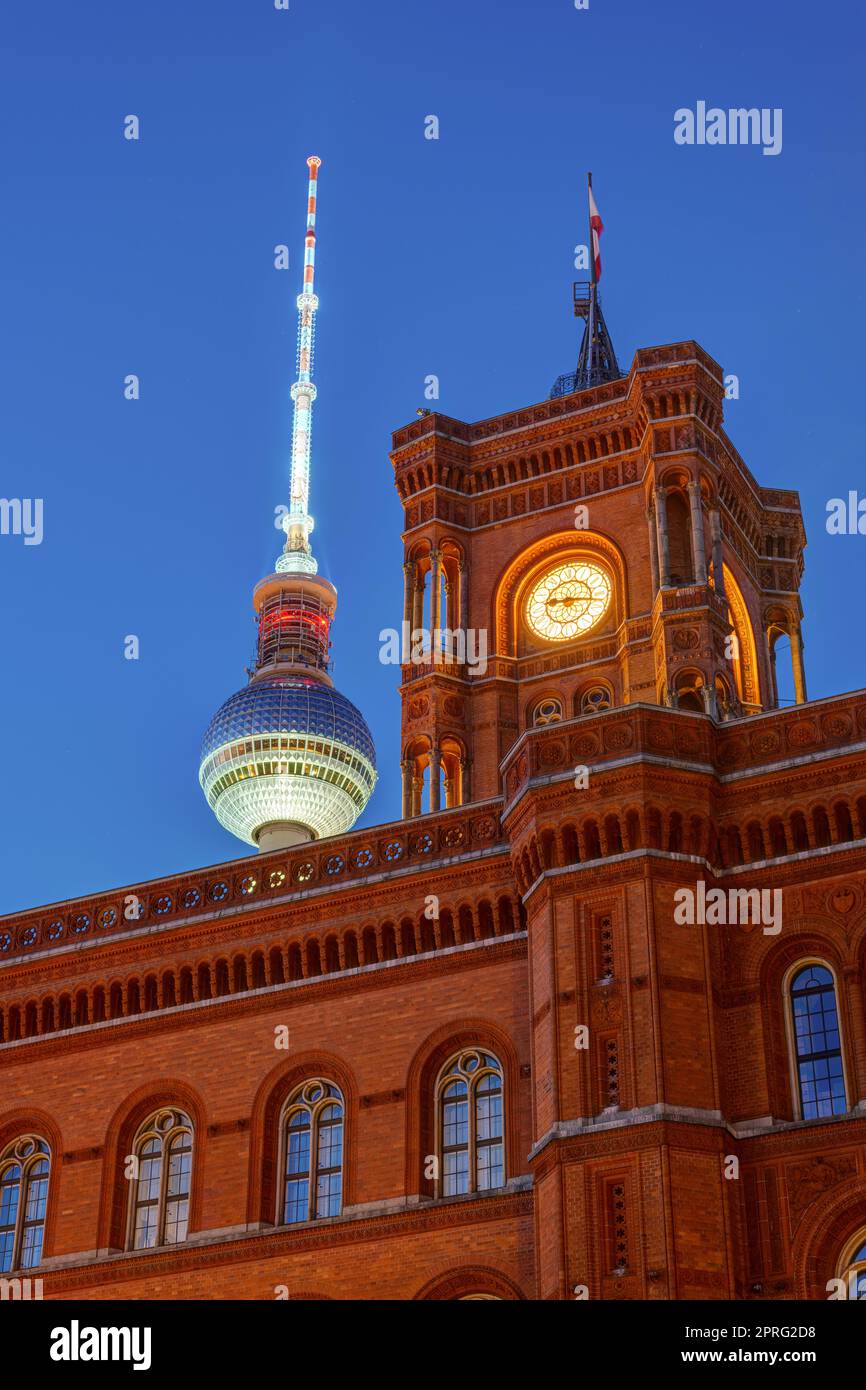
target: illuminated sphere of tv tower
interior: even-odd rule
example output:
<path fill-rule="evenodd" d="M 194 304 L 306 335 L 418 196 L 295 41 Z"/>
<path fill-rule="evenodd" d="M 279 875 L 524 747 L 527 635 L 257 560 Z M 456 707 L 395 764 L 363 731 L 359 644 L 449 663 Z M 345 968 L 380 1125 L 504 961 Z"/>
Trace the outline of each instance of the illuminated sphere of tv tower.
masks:
<path fill-rule="evenodd" d="M 223 826 L 242 840 L 268 850 L 347 832 L 365 807 L 377 781 L 373 740 L 364 718 L 351 701 L 335 689 L 327 670 L 330 624 L 337 598 L 331 583 L 312 573 L 297 575 L 283 571 L 266 577 L 253 592 L 258 621 L 257 663 L 249 685 L 230 697 L 216 713 L 203 738 L 199 779 L 210 806 Z"/>
<path fill-rule="evenodd" d="M 266 851 L 347 832 L 364 809 L 376 783 L 375 750 L 368 726 L 356 707 L 334 688 L 329 672 L 330 626 L 336 607 L 336 590 L 320 575 L 308 540 L 314 524 L 308 513 L 312 408 L 316 393 L 312 380 L 315 317 L 319 302 L 314 290 L 316 199 L 319 159 L 311 156 L 303 289 L 298 298 L 298 378 L 291 391 L 294 406 L 290 505 L 284 520 L 287 541 L 274 571 L 258 584 L 252 596 L 258 629 L 256 662 L 248 685 L 225 702 L 211 720 L 202 743 L 199 780 L 209 804 L 223 826 L 244 841 Z"/>

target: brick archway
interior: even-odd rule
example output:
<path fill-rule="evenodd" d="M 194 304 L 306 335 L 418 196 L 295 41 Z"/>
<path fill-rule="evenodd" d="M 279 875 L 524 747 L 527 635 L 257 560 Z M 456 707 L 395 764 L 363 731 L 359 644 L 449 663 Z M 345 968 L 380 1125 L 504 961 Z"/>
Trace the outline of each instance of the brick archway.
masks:
<path fill-rule="evenodd" d="M 807 1212 L 794 1238 L 792 1259 L 796 1298 L 827 1300 L 827 1282 L 836 1276 L 838 1259 L 847 1241 L 866 1225 L 866 1174 L 840 1183 L 815 1202 Z"/>
<path fill-rule="evenodd" d="M 464 1048 L 479 1048 L 491 1051 L 498 1057 L 503 1069 L 503 1093 L 505 1109 L 505 1181 L 521 1171 L 516 1158 L 518 1143 L 518 1089 L 519 1065 L 515 1046 L 511 1039 L 499 1026 L 482 1019 L 464 1019 L 437 1029 L 417 1050 L 409 1068 L 406 1084 L 406 1130 L 405 1143 L 406 1165 L 406 1193 L 412 1194 L 425 1190 L 423 1171 L 424 1156 L 432 1152 L 434 1089 L 439 1071 L 452 1054 Z"/>
<path fill-rule="evenodd" d="M 192 1121 L 193 1135 L 192 1166 L 188 1229 L 192 1236 L 200 1226 L 207 1127 L 205 1106 L 199 1095 L 186 1083 L 173 1078 L 157 1078 L 139 1088 L 118 1107 L 108 1126 L 105 1143 L 102 1186 L 98 1223 L 97 1249 L 125 1249 L 129 1185 L 124 1175 L 124 1163 L 139 1127 L 153 1111 L 174 1106 L 187 1113 Z"/>
<path fill-rule="evenodd" d="M 783 988 L 784 976 L 800 961 L 816 958 L 825 961 L 832 971 L 837 984 L 836 1003 L 842 1029 L 843 1051 L 851 1048 L 847 1034 L 845 1001 L 841 991 L 844 962 L 842 943 L 833 924 L 809 918 L 791 929 L 792 935 L 771 947 L 758 967 L 766 1074 L 770 1112 L 779 1118 L 790 1120 L 795 1119 L 795 1104 L 791 1076 L 792 1063 L 787 1023 L 787 1004 Z M 762 938 L 755 932 L 754 954 L 757 961 Z"/>
<path fill-rule="evenodd" d="M 62 1139 L 60 1129 L 52 1117 L 37 1107 L 19 1107 L 0 1116 L 0 1153 L 19 1136 L 30 1134 L 36 1135 L 47 1143 L 50 1151 L 50 1165 L 47 1201 L 43 1231 L 42 1259 L 47 1259 L 54 1254 L 54 1239 L 63 1154 Z"/>
<path fill-rule="evenodd" d="M 527 1296 L 514 1281 L 500 1271 L 486 1266 L 470 1265 L 461 1268 L 453 1269 L 434 1277 L 414 1297 L 414 1301 L 458 1301 L 480 1295 L 486 1296 L 493 1300 L 510 1301 L 525 1300 Z"/>
<path fill-rule="evenodd" d="M 319 1076 L 331 1081 L 342 1091 L 344 1107 L 343 1207 L 350 1206 L 354 1200 L 357 1162 L 357 1120 L 359 1105 L 359 1092 L 353 1072 L 342 1059 L 330 1053 L 316 1051 L 298 1055 L 275 1066 L 259 1087 L 252 1106 L 247 1207 L 248 1221 L 275 1224 L 280 1146 L 279 1124 L 284 1105 L 293 1090 L 308 1079 Z"/>

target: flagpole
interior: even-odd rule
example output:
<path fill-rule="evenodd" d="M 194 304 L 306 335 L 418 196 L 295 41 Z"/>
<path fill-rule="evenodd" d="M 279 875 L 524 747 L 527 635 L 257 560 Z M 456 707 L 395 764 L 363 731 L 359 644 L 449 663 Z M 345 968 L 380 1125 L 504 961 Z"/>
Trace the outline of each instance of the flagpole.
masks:
<path fill-rule="evenodd" d="M 595 271 L 595 258 L 593 252 L 593 246 L 591 216 L 591 207 L 590 198 L 592 187 L 592 174 L 590 170 L 587 175 L 588 181 L 588 202 L 587 206 L 588 210 L 589 238 L 590 264 L 590 274 L 591 284 L 594 286 L 596 282 Z"/>
<path fill-rule="evenodd" d="M 595 323 L 596 280 L 591 205 L 592 172 L 588 171 L 588 201 L 587 208 L 589 235 L 590 276 L 590 295 L 588 329 L 588 350 L 586 367 L 587 379 L 585 385 L 591 385 L 592 379 L 593 351 Z"/>

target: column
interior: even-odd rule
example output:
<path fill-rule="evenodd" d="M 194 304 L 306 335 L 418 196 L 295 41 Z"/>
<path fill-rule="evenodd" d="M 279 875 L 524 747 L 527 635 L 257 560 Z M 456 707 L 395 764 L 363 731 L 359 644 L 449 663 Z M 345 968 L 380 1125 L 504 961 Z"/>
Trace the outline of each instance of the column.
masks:
<path fill-rule="evenodd" d="M 766 637 L 766 641 L 769 665 L 771 688 L 771 702 L 773 708 L 779 708 L 779 703 L 776 664 L 776 656 L 775 645 L 771 639 L 771 634 L 767 630 Z"/>
<path fill-rule="evenodd" d="M 412 798 L 411 815 L 413 818 L 421 815 L 422 805 L 423 778 L 417 774 L 413 776 L 412 785 Z"/>
<path fill-rule="evenodd" d="M 439 745 L 435 742 L 430 749 L 430 813 L 439 812 L 440 806 L 440 769 L 441 755 Z"/>
<path fill-rule="evenodd" d="M 412 788 L 413 760 L 406 759 L 401 762 L 402 794 L 402 819 L 409 819 L 412 814 Z"/>
<path fill-rule="evenodd" d="M 655 598 L 659 587 L 659 575 L 656 525 L 654 505 L 651 501 L 646 513 L 649 533 L 649 548 L 652 582 L 652 597 Z"/>
<path fill-rule="evenodd" d="M 795 690 L 795 699 L 797 704 L 804 704 L 807 700 L 805 674 L 803 658 L 803 640 L 800 628 L 798 624 L 790 636 L 791 651 Z"/>
<path fill-rule="evenodd" d="M 670 580 L 669 547 L 666 506 L 667 489 L 658 486 L 655 491 L 656 501 L 655 505 L 660 573 L 660 587 L 664 588 L 669 586 Z"/>
<path fill-rule="evenodd" d="M 465 633 L 468 626 L 468 571 L 465 563 L 461 561 L 459 569 L 459 627 Z"/>
<path fill-rule="evenodd" d="M 465 758 L 461 758 L 460 763 L 460 805 L 467 805 L 471 800 L 470 783 L 471 779 L 469 759 Z"/>
<path fill-rule="evenodd" d="M 441 637 L 437 637 L 437 633 L 441 631 L 442 621 L 441 603 L 442 575 L 441 552 L 437 549 L 433 549 L 431 556 L 431 586 L 430 609 L 430 662 L 435 663 L 441 662 Z"/>
<path fill-rule="evenodd" d="M 412 625 L 413 632 L 423 627 L 424 575 L 415 567 L 413 598 Z"/>
<path fill-rule="evenodd" d="M 435 645 L 435 634 L 440 625 L 440 587 L 441 565 L 440 553 L 437 549 L 432 552 L 431 559 L 431 594 L 430 613 L 431 635 L 431 650 Z"/>
<path fill-rule="evenodd" d="M 701 689 L 701 696 L 703 701 L 705 713 L 718 722 L 718 710 L 716 700 L 715 686 L 705 682 Z"/>
<path fill-rule="evenodd" d="M 843 974 L 846 995 L 847 1013 L 852 1040 L 852 1065 L 849 1071 L 851 1093 L 848 1098 L 851 1106 L 858 1104 L 866 1106 L 866 1022 L 866 1009 L 864 1009 L 864 991 L 857 969 L 846 969 Z"/>
<path fill-rule="evenodd" d="M 705 585 L 707 581 L 707 570 L 701 496 L 701 491 L 699 483 L 693 481 L 688 484 L 688 491 L 690 503 L 693 549 L 695 568 L 695 580 L 697 584 Z"/>
<path fill-rule="evenodd" d="M 725 594 L 724 585 L 723 560 L 721 526 L 720 515 L 718 508 L 713 508 L 710 514 L 711 524 L 713 571 L 716 595 L 720 598 L 724 598 Z"/>
<path fill-rule="evenodd" d="M 404 580 L 404 602 L 403 617 L 404 623 L 409 623 L 411 627 L 413 612 L 415 581 L 414 583 L 415 565 L 412 561 L 403 564 Z"/>
<path fill-rule="evenodd" d="M 598 824 L 599 839 L 602 857 L 606 857 L 612 852 L 609 844 L 607 818 L 602 816 Z"/>
<path fill-rule="evenodd" d="M 445 609 L 444 614 L 440 615 L 444 628 L 450 632 L 454 632 L 453 593 L 453 586 L 446 573 L 444 581 Z M 449 660 L 456 657 L 455 643 L 453 638 L 449 638 L 448 645 L 443 647 L 444 653 Z"/>

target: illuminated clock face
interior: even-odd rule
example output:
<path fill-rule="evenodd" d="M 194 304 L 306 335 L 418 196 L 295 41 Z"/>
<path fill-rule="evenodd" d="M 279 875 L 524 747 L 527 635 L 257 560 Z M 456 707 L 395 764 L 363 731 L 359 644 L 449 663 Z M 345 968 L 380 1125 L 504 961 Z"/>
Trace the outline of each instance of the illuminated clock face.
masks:
<path fill-rule="evenodd" d="M 570 640 L 585 634 L 597 624 L 608 609 L 611 596 L 611 585 L 608 575 L 598 566 L 590 562 L 575 561 L 555 565 L 531 589 L 526 605 L 526 620 L 531 630 L 546 641 L 559 642 Z"/>

